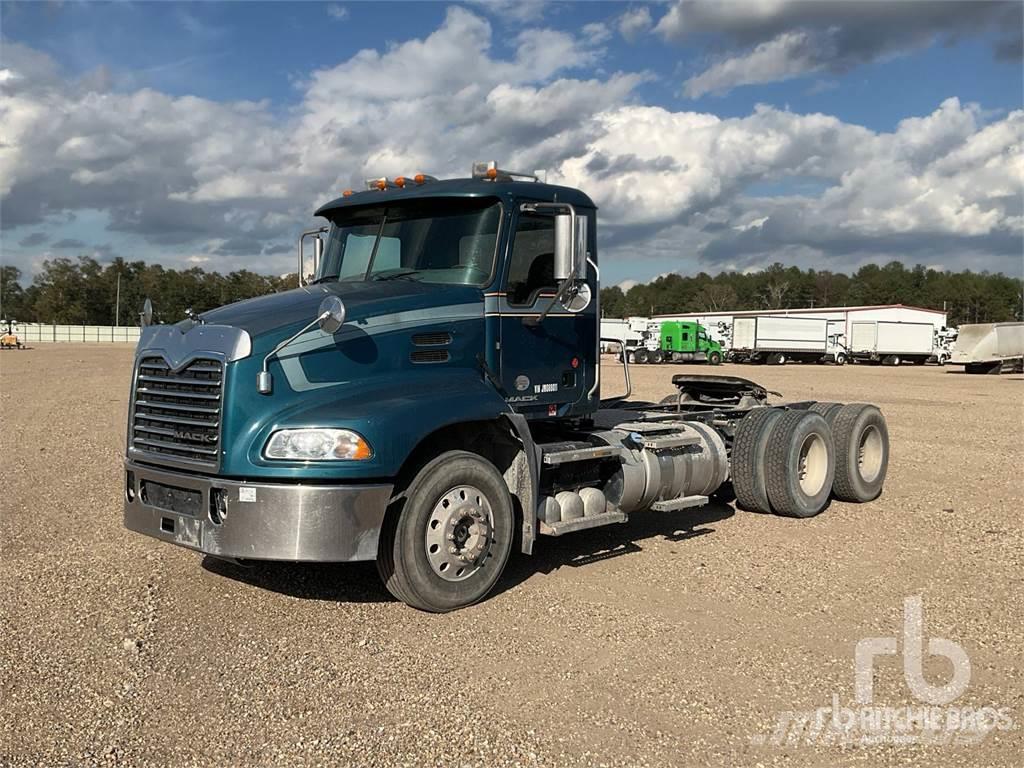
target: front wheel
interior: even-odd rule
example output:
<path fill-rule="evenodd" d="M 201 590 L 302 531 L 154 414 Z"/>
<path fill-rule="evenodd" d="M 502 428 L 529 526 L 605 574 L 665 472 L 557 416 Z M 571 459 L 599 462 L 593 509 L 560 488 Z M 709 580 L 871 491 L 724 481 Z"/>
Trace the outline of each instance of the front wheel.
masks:
<path fill-rule="evenodd" d="M 846 361 L 846 355 L 840 353 L 835 356 L 835 364 L 840 366 L 845 365 Z"/>
<path fill-rule="evenodd" d="M 377 563 L 379 573 L 391 595 L 411 606 L 430 612 L 445 612 L 470 605 L 484 598 L 496 584 L 510 555 L 514 530 L 514 516 L 511 498 L 502 476 L 492 464 L 478 455 L 463 451 L 450 451 L 442 454 L 423 467 L 389 510 L 380 538 Z"/>
<path fill-rule="evenodd" d="M 709 364 L 715 366 L 720 365 L 722 361 L 722 357 L 720 353 L 716 351 L 712 351 L 708 356 L 708 360 Z"/>

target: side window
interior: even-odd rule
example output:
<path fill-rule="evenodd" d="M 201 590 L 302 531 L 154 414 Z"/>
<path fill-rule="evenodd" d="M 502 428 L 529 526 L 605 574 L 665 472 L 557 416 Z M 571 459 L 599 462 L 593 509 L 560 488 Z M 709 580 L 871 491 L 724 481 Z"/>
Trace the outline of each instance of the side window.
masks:
<path fill-rule="evenodd" d="M 520 213 L 514 237 L 507 284 L 507 300 L 510 305 L 532 305 L 541 290 L 555 291 L 557 286 L 554 276 L 554 217 Z"/>
<path fill-rule="evenodd" d="M 681 340 L 683 341 L 687 341 L 689 340 L 689 336 L 688 331 L 682 331 L 681 334 Z"/>

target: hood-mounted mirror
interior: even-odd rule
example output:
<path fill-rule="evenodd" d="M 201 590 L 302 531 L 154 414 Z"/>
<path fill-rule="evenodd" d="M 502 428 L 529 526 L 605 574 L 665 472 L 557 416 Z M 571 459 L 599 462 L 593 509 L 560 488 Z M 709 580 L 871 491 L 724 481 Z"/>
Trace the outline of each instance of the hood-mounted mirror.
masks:
<path fill-rule="evenodd" d="M 332 335 L 338 331 L 344 323 L 346 311 L 343 301 L 336 295 L 332 294 L 325 297 L 319 305 L 317 317 L 292 336 L 281 342 L 264 357 L 261 371 L 257 375 L 257 391 L 261 394 L 271 394 L 273 387 L 273 379 L 268 367 L 270 359 L 313 327 L 318 326 L 325 333 Z"/>

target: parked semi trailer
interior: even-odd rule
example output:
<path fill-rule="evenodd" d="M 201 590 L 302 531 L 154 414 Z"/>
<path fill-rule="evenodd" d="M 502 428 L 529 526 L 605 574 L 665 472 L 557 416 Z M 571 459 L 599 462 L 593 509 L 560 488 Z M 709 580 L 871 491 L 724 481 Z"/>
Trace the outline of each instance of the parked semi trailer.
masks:
<path fill-rule="evenodd" d="M 1020 322 L 969 324 L 959 326 L 958 332 L 950 363 L 965 366 L 965 371 L 972 374 L 983 373 L 1021 372 L 1024 367 L 1024 323 Z"/>
<path fill-rule="evenodd" d="M 746 379 L 723 376 L 674 376 L 675 393 L 660 404 L 631 398 L 625 361 L 625 393 L 602 392 L 596 207 L 582 191 L 528 180 L 488 163 L 474 165 L 472 179 L 373 179 L 365 192 L 348 192 L 317 210 L 326 225 L 299 237 L 299 275 L 306 273 L 303 238 L 313 238 L 314 278 L 293 290 L 228 305 L 167 325 L 150 325 L 151 303 L 134 362 L 123 492 L 125 525 L 132 530 L 218 558 L 242 561 L 374 561 L 388 590 L 399 600 L 428 611 L 449 611 L 483 599 L 499 579 L 513 548 L 530 555 L 540 537 L 559 538 L 585 529 L 623 523 L 633 514 L 670 515 L 733 496 L 745 508 L 799 517 L 818 515 L 835 498 L 865 502 L 881 494 L 889 458 L 886 420 L 874 405 L 801 402 L 771 405 L 767 390 Z"/>
<path fill-rule="evenodd" d="M 808 362 L 833 362 L 843 365 L 848 357 L 841 343 L 842 335 L 841 322 L 833 322 L 823 318 L 811 318 L 799 316 L 757 316 L 735 318 L 732 327 L 732 345 L 730 356 L 733 361 L 781 365 L 791 361 Z"/>
<path fill-rule="evenodd" d="M 850 340 L 848 347 L 851 358 L 859 362 L 870 362 L 888 365 L 899 365 L 904 362 L 923 364 L 936 355 L 935 344 L 935 326 L 930 323 L 917 323 L 878 321 L 856 321 L 851 324 Z"/>

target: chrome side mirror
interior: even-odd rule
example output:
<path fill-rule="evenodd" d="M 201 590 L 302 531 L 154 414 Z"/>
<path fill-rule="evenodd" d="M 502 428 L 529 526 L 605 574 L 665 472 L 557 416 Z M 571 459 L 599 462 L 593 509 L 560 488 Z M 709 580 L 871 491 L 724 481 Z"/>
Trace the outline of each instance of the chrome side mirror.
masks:
<path fill-rule="evenodd" d="M 346 309 L 341 298 L 335 295 L 328 295 L 321 303 L 318 310 L 318 323 L 321 330 L 325 333 L 331 335 L 335 334 L 344 323 L 346 316 Z M 318 243 L 322 241 L 317 238 Z"/>
<path fill-rule="evenodd" d="M 319 275 L 319 267 L 324 249 L 324 242 L 321 236 L 318 233 L 313 240 L 314 251 L 313 258 L 313 275 Z"/>
<path fill-rule="evenodd" d="M 143 309 L 140 316 L 141 326 L 143 327 L 147 327 L 151 325 L 153 320 L 153 305 L 151 299 L 147 297 L 144 302 Z"/>
<path fill-rule="evenodd" d="M 585 216 L 568 213 L 559 213 L 554 218 L 554 231 L 555 245 L 554 264 L 555 280 L 559 282 L 569 279 L 580 281 L 586 280 L 587 268 L 587 220 Z"/>
<path fill-rule="evenodd" d="M 554 216 L 554 276 L 556 281 L 560 283 L 574 274 L 574 242 L 572 228 L 572 216 L 568 213 L 562 213 Z"/>
<path fill-rule="evenodd" d="M 272 393 L 273 387 L 273 378 L 268 368 L 269 360 L 314 326 L 318 326 L 325 333 L 332 335 L 343 325 L 346 313 L 343 301 L 337 295 L 329 295 L 323 299 L 318 309 L 318 316 L 292 336 L 281 342 L 265 356 L 261 370 L 257 375 L 257 391 L 261 394 L 268 395 Z"/>

